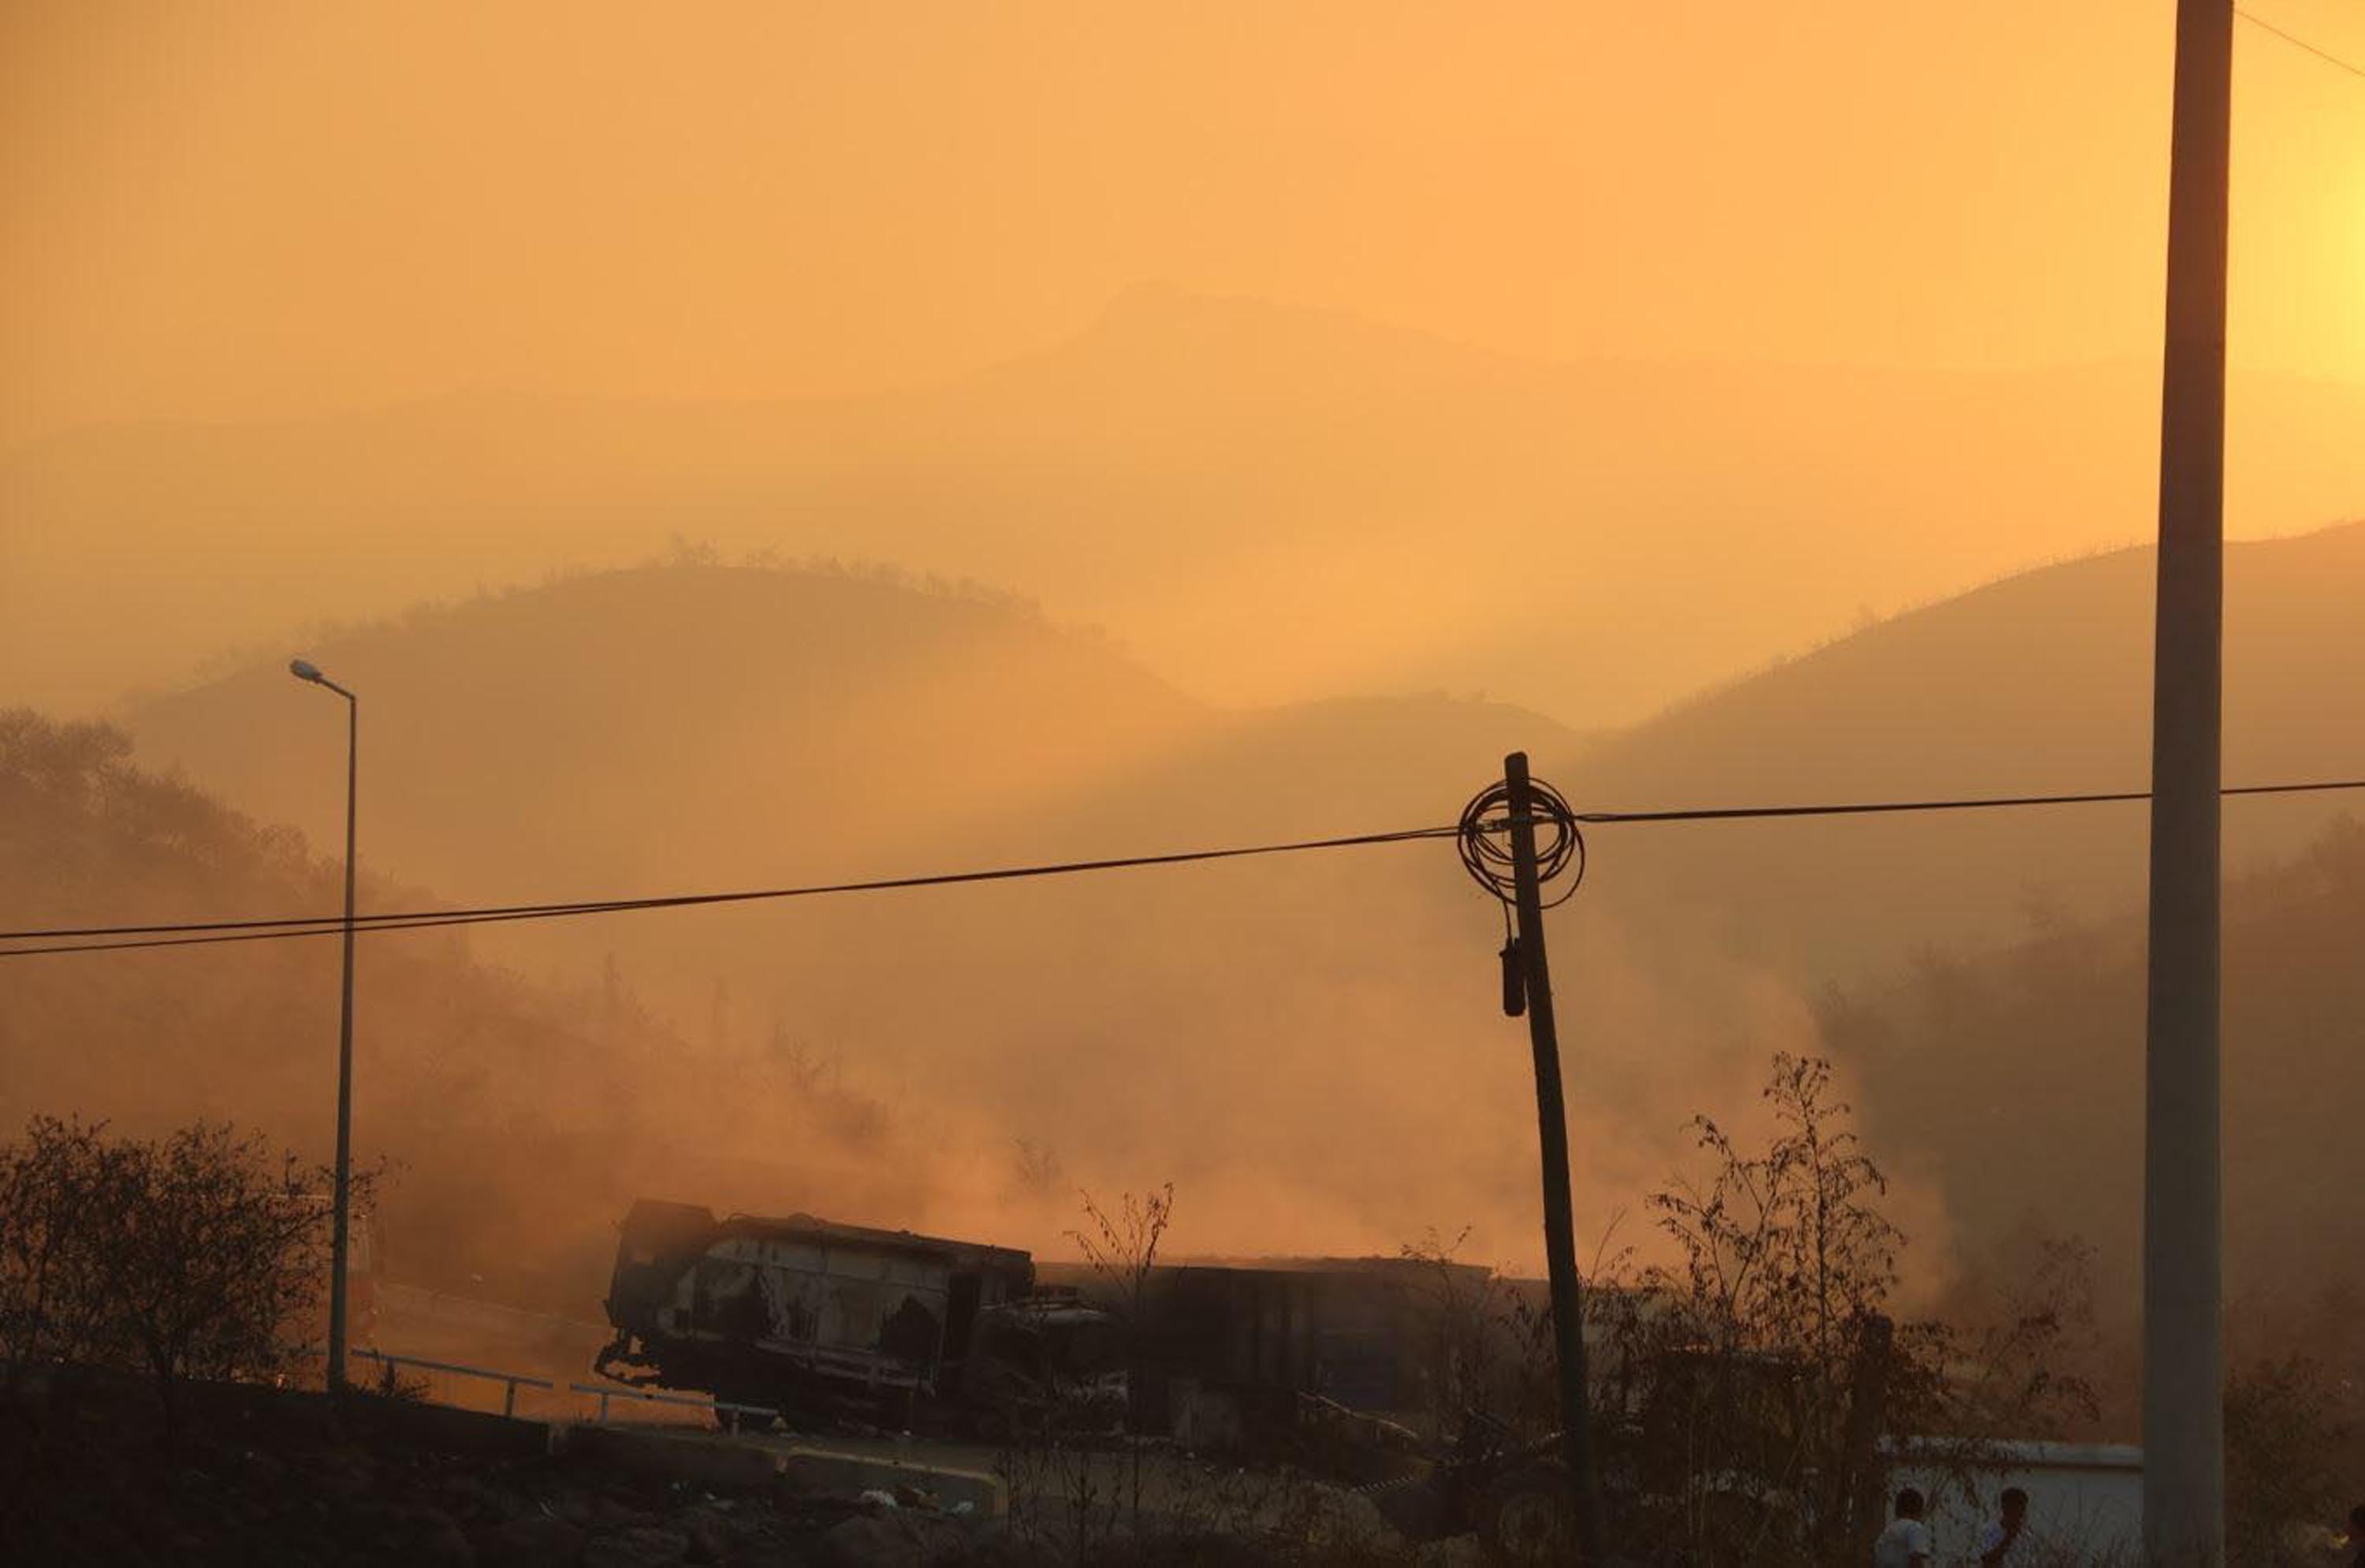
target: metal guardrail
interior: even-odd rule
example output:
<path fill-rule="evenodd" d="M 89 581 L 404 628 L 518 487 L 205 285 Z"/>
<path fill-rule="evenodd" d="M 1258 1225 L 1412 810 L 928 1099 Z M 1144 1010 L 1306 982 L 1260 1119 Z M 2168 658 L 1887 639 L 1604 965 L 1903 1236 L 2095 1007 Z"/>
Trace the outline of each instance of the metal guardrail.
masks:
<path fill-rule="evenodd" d="M 597 1421 L 603 1425 L 610 1419 L 611 1399 L 626 1399 L 723 1413 L 734 1417 L 760 1417 L 769 1420 L 780 1420 L 782 1414 L 778 1408 L 621 1386 L 569 1383 L 569 1392 L 596 1397 L 599 1401 Z M 407 1367 L 501 1383 L 504 1386 L 503 1416 L 514 1417 L 517 1390 L 521 1386 L 547 1391 L 556 1390 L 555 1383 L 530 1375 L 447 1362 L 355 1347 L 348 1354 L 375 1361 L 390 1368 Z"/>
<path fill-rule="evenodd" d="M 352 1356 L 376 1361 L 392 1369 L 404 1365 L 428 1371 L 501 1382 L 505 1385 L 503 1417 L 514 1417 L 517 1390 L 521 1385 L 550 1391 L 555 1386 L 552 1382 L 526 1375 L 433 1361 L 421 1358 L 389 1354 L 366 1348 L 354 1348 L 349 1352 Z"/>
<path fill-rule="evenodd" d="M 595 1385 L 574 1383 L 569 1385 L 572 1392 L 599 1398 L 597 1420 L 603 1425 L 609 1420 L 611 1398 L 630 1399 L 649 1403 L 678 1406 L 699 1409 L 730 1413 L 734 1416 L 758 1416 L 770 1419 L 779 1419 L 782 1413 L 776 1408 L 678 1394 L 666 1394 L 642 1389 L 611 1385 Z"/>

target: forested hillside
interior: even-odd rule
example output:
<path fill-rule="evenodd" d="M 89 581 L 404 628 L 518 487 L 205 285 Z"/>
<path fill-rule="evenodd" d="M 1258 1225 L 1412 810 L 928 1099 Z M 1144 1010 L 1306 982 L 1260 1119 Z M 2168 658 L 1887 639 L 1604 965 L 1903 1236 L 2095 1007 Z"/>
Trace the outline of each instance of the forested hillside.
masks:
<path fill-rule="evenodd" d="M 692 1070 L 682 1041 L 640 1009 L 624 978 L 567 992 L 476 962 L 458 935 L 428 932 L 363 939 L 357 972 L 356 1148 L 360 1160 L 391 1162 L 383 1222 L 388 1274 L 406 1282 L 595 1316 L 613 1221 L 647 1182 L 728 1206 L 818 1183 L 884 1208 L 914 1202 L 926 1173 L 894 1155 L 914 1134 L 834 1078 L 827 1055 L 809 1041 L 723 1058 L 703 1051 Z M 0 958 L 0 1121 L 13 1128 L 36 1113 L 95 1117 L 146 1134 L 203 1117 L 230 1120 L 324 1159 L 332 1142 L 339 994 L 338 942 L 332 935 L 130 952 Z M 183 783 L 134 768 L 122 733 L 0 711 L 0 924 L 7 930 L 335 913 L 342 894 L 338 874 L 290 830 L 262 825 Z M 432 895 L 365 879 L 368 902 L 416 905 Z M 762 1136 L 726 1110 L 753 1103 L 768 1108 Z"/>
<path fill-rule="evenodd" d="M 1939 1179 L 1956 1225 L 1978 1245 L 1994 1244 L 2026 1219 L 2098 1244 L 2104 1275 L 2125 1298 L 2140 1261 L 2144 1025 L 2144 925 L 2138 913 L 2090 921 L 2039 911 L 2022 942 L 1984 955 L 1930 953 L 1894 983 L 1828 996 L 1821 1011 L 1831 1049 L 1863 1074 L 1871 1138 L 1901 1171 Z M 2365 1141 L 2357 1135 L 2357 1108 L 2365 1096 L 2365 826 L 2353 817 L 2337 823 L 2290 861 L 2232 881 L 2226 891 L 2224 1044 L 2225 1186 L 2230 1296 L 2283 1316 L 2365 1288 Z"/>

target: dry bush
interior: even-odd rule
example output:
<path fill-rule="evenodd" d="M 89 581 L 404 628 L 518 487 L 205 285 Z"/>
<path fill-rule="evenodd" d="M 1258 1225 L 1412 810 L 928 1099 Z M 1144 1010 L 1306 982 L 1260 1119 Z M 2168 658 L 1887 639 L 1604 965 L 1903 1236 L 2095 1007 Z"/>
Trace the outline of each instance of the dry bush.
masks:
<path fill-rule="evenodd" d="M 996 1466 L 1009 1490 L 1011 1534 L 1045 1553 L 1086 1561 L 1115 1538 L 1145 1535 L 1144 1441 L 1128 1430 L 1118 1444 L 1063 1429 L 1054 1410 L 1039 1422 L 1013 1419 Z M 1103 1305 L 1115 1314 L 1128 1347 L 1131 1375 L 1138 1382 L 1143 1374 L 1135 1348 L 1148 1309 L 1152 1270 L 1173 1212 L 1173 1186 L 1170 1182 L 1139 1195 L 1126 1192 L 1113 1215 L 1086 1192 L 1079 1194 L 1086 1226 L 1068 1232 L 1098 1279 Z M 1032 1145 L 1020 1144 L 1021 1156 L 1032 1154 Z"/>
<path fill-rule="evenodd" d="M 1130 1321 L 1138 1321 L 1145 1308 L 1149 1284 L 1161 1240 L 1171 1221 L 1174 1199 L 1171 1182 L 1138 1196 L 1129 1191 L 1122 1194 L 1118 1211 L 1113 1215 L 1103 1209 L 1088 1191 L 1080 1194 L 1083 1214 L 1091 1223 L 1090 1229 L 1077 1228 L 1066 1232 L 1105 1286 L 1112 1305 Z"/>
<path fill-rule="evenodd" d="M 2324 1561 L 2293 1539 L 2294 1532 L 2337 1521 L 2349 1502 L 2337 1458 L 2352 1431 L 2337 1383 L 2322 1363 L 2303 1353 L 2256 1362 L 2229 1380 L 2225 1394 L 2226 1523 L 2228 1561 L 2267 1568 Z"/>
<path fill-rule="evenodd" d="M 1971 1322 L 1894 1322 L 1891 1307 L 1906 1237 L 1886 1214 L 1887 1178 L 1862 1144 L 1826 1061 L 1777 1054 L 1765 1092 L 1775 1126 L 1763 1147 L 1745 1148 L 1709 1117 L 1693 1123 L 1709 1170 L 1647 1199 L 1676 1260 L 1590 1281 L 1588 1338 L 1603 1347 L 1594 1375 L 1593 1411 L 1604 1475 L 1635 1549 L 1685 1551 L 1699 1562 L 1819 1562 L 1855 1557 L 1879 1525 L 1888 1489 L 1883 1436 L 1943 1437 L 1943 1450 L 1920 1456 L 1967 1479 L 1988 1462 L 1995 1439 L 2048 1435 L 2094 1410 L 2093 1388 L 2064 1364 L 2092 1327 L 2090 1254 L 2073 1241 L 2048 1246 L 2041 1266 L 1997 1292 Z"/>
<path fill-rule="evenodd" d="M 36 1116 L 19 1140 L 0 1148 L 0 1346 L 13 1386 L 36 1366 L 76 1362 L 143 1372 L 152 1377 L 168 1434 L 178 1426 L 180 1385 L 188 1379 L 276 1379 L 306 1360 L 329 1270 L 331 1238 L 319 1194 L 332 1189 L 332 1172 L 305 1168 L 292 1154 L 275 1153 L 261 1134 L 240 1135 L 230 1124 L 196 1123 L 155 1139 L 110 1137 L 105 1127 Z M 377 1175 L 364 1171 L 353 1177 L 352 1203 L 368 1206 Z"/>
<path fill-rule="evenodd" d="M 1428 1398 L 1426 1436 L 1441 1444 L 1456 1439 L 1473 1417 L 1498 1422 L 1520 1437 L 1539 1437 L 1559 1427 L 1555 1352 L 1549 1305 L 1540 1305 L 1496 1268 L 1473 1268 L 1459 1256 L 1469 1233 L 1467 1228 L 1448 1244 L 1434 1232 L 1398 1251 L 1402 1260 L 1420 1266 L 1426 1341 L 1422 1348 Z M 1604 1276 L 1605 1267 L 1598 1260 L 1586 1277 L 1588 1289 Z"/>

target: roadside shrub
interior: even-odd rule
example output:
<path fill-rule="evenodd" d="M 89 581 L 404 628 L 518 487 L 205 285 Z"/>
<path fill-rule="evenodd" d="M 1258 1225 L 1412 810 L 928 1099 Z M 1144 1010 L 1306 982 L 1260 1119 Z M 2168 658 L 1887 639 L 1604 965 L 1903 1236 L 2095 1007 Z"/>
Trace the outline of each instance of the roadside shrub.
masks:
<path fill-rule="evenodd" d="M 168 1434 L 178 1425 L 178 1384 L 191 1378 L 266 1380 L 286 1377 L 308 1359 L 328 1281 L 331 1244 L 326 1197 L 334 1177 L 224 1123 L 199 1122 L 151 1140 L 109 1136 L 105 1126 L 37 1115 L 18 1140 L 0 1147 L 0 1358 L 12 1388 L 38 1366 L 76 1362 L 141 1372 L 152 1378 Z M 367 1206 L 377 1177 L 360 1171 L 353 1177 L 353 1206 Z"/>

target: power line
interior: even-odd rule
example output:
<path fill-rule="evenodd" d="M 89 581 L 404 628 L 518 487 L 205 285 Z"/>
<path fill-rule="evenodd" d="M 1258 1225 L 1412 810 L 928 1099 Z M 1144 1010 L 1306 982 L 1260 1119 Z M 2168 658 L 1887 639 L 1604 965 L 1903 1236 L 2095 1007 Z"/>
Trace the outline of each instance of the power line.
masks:
<path fill-rule="evenodd" d="M 1312 840 L 791 887 L 578 902 L 407 912 L 355 916 L 358 930 L 399 930 L 656 909 L 689 907 L 1020 879 L 1453 837 L 1456 826 L 1438 826 Z M 0 957 L 253 940 L 339 934 L 344 927 L 341 915 L 0 932 L 0 941 L 207 932 L 160 941 L 84 943 L 75 946 L 0 949 Z"/>
<path fill-rule="evenodd" d="M 262 941 L 339 935 L 343 929 L 342 922 L 328 925 L 67 944 L 0 950 L 0 958 L 145 949 Z M 355 923 L 356 932 L 421 930 L 654 908 L 677 907 L 723 899 L 693 899 L 573 905 L 503 913 L 455 913 L 443 916 Z M 856 890 L 814 889 L 799 891 Z M 795 896 L 786 891 L 772 896 Z"/>
<path fill-rule="evenodd" d="M 2323 49 L 2247 10 L 2236 7 L 2236 15 L 2284 42 L 2354 76 L 2365 80 L 2365 67 Z"/>
<path fill-rule="evenodd" d="M 1588 824 L 1638 823 L 1966 811 L 2012 808 L 2135 802 L 2150 800 L 2150 791 L 2115 792 L 1833 804 L 1690 809 L 1652 812 L 1601 812 L 1575 813 L 1575 821 Z M 2219 792 L 2225 797 L 2365 790 L 2365 779 L 2228 787 Z"/>
<path fill-rule="evenodd" d="M 415 911 L 356 916 L 357 931 L 398 931 L 1014 880 L 1311 851 L 1371 846 L 1459 837 L 1458 824 L 1251 846 L 779 888 L 604 900 Z M 0 958 L 181 946 L 336 935 L 343 929 L 342 916 L 316 916 L 92 927 L 36 929 L 0 933 L 0 942 L 45 941 L 55 945 L 0 948 Z M 2150 799 L 2148 790 L 2110 792 L 1571 813 L 1587 826 L 1930 812 L 2135 802 Z M 2365 790 L 2364 778 L 2228 787 L 2227 797 Z M 57 943 L 62 938 L 131 938 Z M 1505 826 L 1498 819 L 1480 824 L 1490 831 Z"/>

